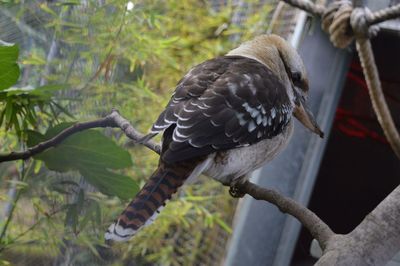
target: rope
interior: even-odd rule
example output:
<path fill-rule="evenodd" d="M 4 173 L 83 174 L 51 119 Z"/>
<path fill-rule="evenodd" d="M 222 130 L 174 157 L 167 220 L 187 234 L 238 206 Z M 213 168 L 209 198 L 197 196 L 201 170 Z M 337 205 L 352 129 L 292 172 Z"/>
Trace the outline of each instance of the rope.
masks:
<path fill-rule="evenodd" d="M 375 24 L 388 20 L 396 18 L 400 16 L 400 4 L 397 4 L 397 5 L 380 10 L 373 13 L 371 18 L 370 25 Z"/>
<path fill-rule="evenodd" d="M 359 38 L 356 42 L 357 49 L 366 80 L 371 101 L 379 122 L 380 123 L 386 137 L 396 155 L 400 158 L 400 137 L 398 132 L 396 128 L 385 99 L 382 89 L 380 80 L 378 75 L 378 71 L 375 62 L 374 57 L 369 55 L 373 54 L 371 43 L 369 39 L 363 38 Z"/>
<path fill-rule="evenodd" d="M 347 1 L 335 1 L 325 9 L 322 16 L 322 29 L 329 33 L 331 42 L 337 47 L 344 48 L 351 44 L 354 39 L 349 23 L 353 8 L 351 2 Z"/>
<path fill-rule="evenodd" d="M 386 137 L 391 146 L 398 158 L 400 158 L 400 136 L 397 130 L 384 97 L 380 80 L 373 53 L 371 43 L 369 39 L 377 35 L 379 30 L 379 26 L 375 24 L 400 16 L 400 4 L 372 13 L 368 8 L 354 8 L 350 0 L 340 0 L 334 1 L 326 7 L 315 4 L 307 0 L 282 0 L 285 2 L 322 18 L 322 27 L 329 35 L 331 42 L 337 47 L 342 49 L 347 47 L 356 39 L 356 46 L 360 59 L 367 84 L 373 108 Z"/>

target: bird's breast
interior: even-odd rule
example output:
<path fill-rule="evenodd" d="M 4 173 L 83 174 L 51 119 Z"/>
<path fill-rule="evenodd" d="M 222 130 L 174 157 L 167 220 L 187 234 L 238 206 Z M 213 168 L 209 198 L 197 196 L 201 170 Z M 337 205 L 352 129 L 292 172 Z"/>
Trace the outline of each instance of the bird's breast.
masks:
<path fill-rule="evenodd" d="M 232 180 L 248 174 L 259 168 L 267 162 L 275 158 L 277 154 L 285 148 L 293 132 L 293 121 L 290 121 L 282 133 L 270 139 L 265 139 L 252 145 L 225 151 L 217 152 L 209 156 L 210 162 L 208 167 L 204 171 L 205 174 L 225 184 L 229 184 Z"/>

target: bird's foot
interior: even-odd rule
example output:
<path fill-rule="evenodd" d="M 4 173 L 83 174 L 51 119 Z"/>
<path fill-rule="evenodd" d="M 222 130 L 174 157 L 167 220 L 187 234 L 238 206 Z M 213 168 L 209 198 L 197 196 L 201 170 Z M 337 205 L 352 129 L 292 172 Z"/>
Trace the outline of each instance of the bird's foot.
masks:
<path fill-rule="evenodd" d="M 235 198 L 243 198 L 246 193 L 242 191 L 240 185 L 242 184 L 241 180 L 235 180 L 231 182 L 229 192 L 230 195 Z"/>

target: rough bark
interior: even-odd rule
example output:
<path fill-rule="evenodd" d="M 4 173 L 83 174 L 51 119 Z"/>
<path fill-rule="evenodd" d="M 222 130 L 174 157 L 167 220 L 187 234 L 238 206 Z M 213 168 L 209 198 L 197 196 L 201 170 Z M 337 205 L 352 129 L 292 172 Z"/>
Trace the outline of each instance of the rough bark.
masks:
<path fill-rule="evenodd" d="M 316 264 L 319 266 L 349 265 L 354 266 L 377 265 L 384 265 L 400 250 L 400 185 L 390 194 L 350 233 L 346 235 L 335 234 L 319 217 L 310 210 L 291 199 L 284 196 L 273 190 L 260 187 L 250 182 L 246 182 L 242 184 L 234 184 L 239 188 L 241 192 L 246 193 L 258 200 L 264 200 L 273 204 L 279 208 L 282 212 L 287 213 L 298 219 L 319 243 L 323 250 L 323 254 Z M 143 139 L 144 135 L 138 131 L 123 117 L 114 109 L 108 116 L 97 120 L 82 123 L 78 123 L 66 129 L 53 138 L 24 151 L 0 155 L 0 162 L 22 159 L 27 159 L 47 149 L 55 146 L 73 134 L 90 128 L 107 127 L 120 128 L 125 134 L 129 138 L 137 142 Z M 150 140 L 144 143 L 140 143 L 159 154 L 160 152 L 160 145 Z"/>
<path fill-rule="evenodd" d="M 355 266 L 378 265 L 385 265 L 400 249 L 400 185 L 395 190 L 384 199 L 353 231 L 346 235 L 335 235 L 330 239 L 322 257 L 319 260 L 316 265 L 350 265 Z"/>

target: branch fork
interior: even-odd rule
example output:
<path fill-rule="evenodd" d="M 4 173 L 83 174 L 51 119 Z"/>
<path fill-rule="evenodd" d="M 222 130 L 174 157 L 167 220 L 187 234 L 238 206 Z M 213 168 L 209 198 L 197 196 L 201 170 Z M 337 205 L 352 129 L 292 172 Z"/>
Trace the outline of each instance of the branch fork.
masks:
<path fill-rule="evenodd" d="M 25 160 L 50 148 L 54 147 L 73 134 L 92 128 L 106 128 L 104 127 L 120 128 L 128 138 L 139 144 L 141 144 L 160 155 L 160 145 L 152 140 L 141 142 L 145 135 L 133 127 L 129 121 L 119 114 L 117 110 L 113 109 L 110 114 L 100 119 L 87 122 L 77 123 L 67 128 L 54 137 L 31 148 L 25 151 L 15 152 L 0 155 L 0 162 L 11 161 L 20 159 Z M 282 212 L 290 214 L 298 219 L 311 233 L 319 242 L 322 247 L 325 247 L 328 241 L 333 234 L 330 228 L 316 215 L 310 210 L 291 199 L 284 196 L 273 190 L 259 187 L 253 183 L 247 181 L 243 183 L 231 184 L 229 185 L 236 187 L 240 193 L 248 194 L 258 200 L 262 200 L 267 201 L 277 206 Z"/>
<path fill-rule="evenodd" d="M 366 217 L 363 222 L 350 233 L 346 235 L 335 234 L 319 217 L 310 210 L 291 199 L 284 196 L 273 190 L 260 187 L 248 181 L 241 184 L 234 184 L 240 191 L 248 194 L 257 200 L 265 200 L 277 206 L 282 212 L 287 213 L 297 218 L 310 232 L 314 238 L 318 241 L 324 252 L 321 258 L 316 265 L 384 265 L 397 252 L 400 245 L 400 203 L 400 185 Z M 355 38 L 373 106 L 384 132 L 396 155 L 400 158 L 400 137 L 395 126 L 383 94 L 369 39 L 378 28 L 370 29 L 369 26 L 400 15 L 400 4 L 386 9 L 371 13 L 366 10 L 354 9 L 349 5 L 349 1 L 336 1 L 327 8 L 305 0 L 283 0 L 286 2 L 318 16 L 324 16 L 325 28 L 331 35 L 331 39 L 340 48 L 347 47 Z M 71 135 L 86 129 L 108 127 L 119 128 L 131 139 L 160 154 L 160 145 L 151 140 L 142 142 L 144 135 L 137 130 L 123 117 L 115 109 L 104 118 L 88 122 L 78 123 L 66 129 L 51 139 L 32 147 L 25 151 L 13 152 L 6 154 L 0 154 L 0 162 L 11 161 L 20 159 L 25 160 L 52 147 L 54 147 Z M 349 27 L 354 32 L 348 32 Z"/>

